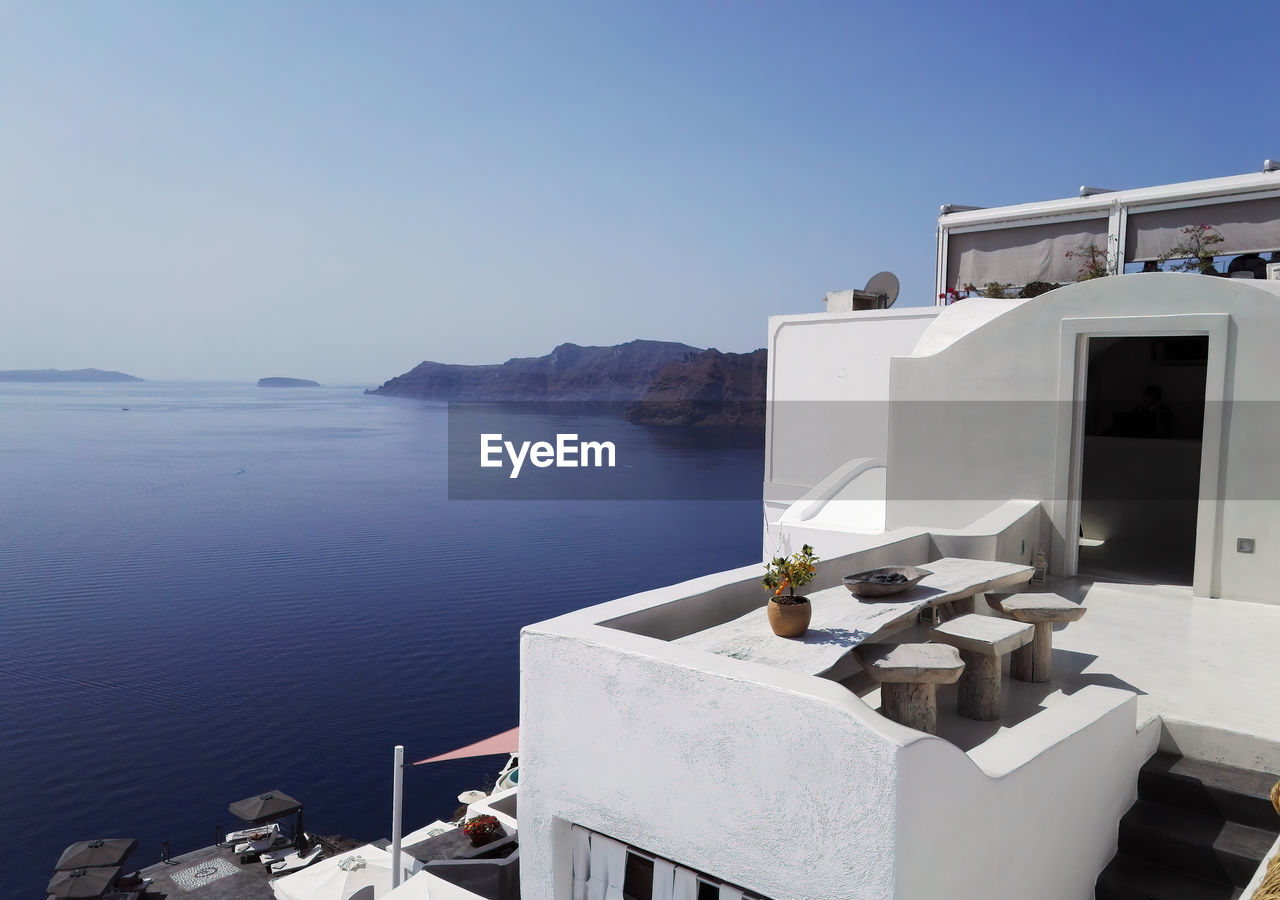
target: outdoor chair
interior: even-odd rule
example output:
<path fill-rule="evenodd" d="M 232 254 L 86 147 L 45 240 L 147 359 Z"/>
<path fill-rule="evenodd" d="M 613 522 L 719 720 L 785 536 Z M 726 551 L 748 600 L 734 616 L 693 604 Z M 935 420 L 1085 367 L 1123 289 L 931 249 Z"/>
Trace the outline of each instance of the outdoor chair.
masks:
<path fill-rule="evenodd" d="M 279 827 L 278 823 L 272 823 L 269 825 L 260 825 L 231 832 L 227 834 L 223 844 L 236 845 L 246 842 L 253 835 L 261 833 L 265 830 L 269 829 L 278 831 Z"/>
<path fill-rule="evenodd" d="M 304 868 L 317 861 L 322 854 L 322 846 L 316 845 L 306 855 L 301 855 L 295 852 L 288 854 L 282 859 L 268 867 L 273 876 L 284 875 Z"/>
<path fill-rule="evenodd" d="M 260 825 L 255 828 L 232 833 L 242 835 L 233 842 L 233 852 L 239 854 L 254 853 L 269 849 L 281 835 L 279 823 L 272 823 L 268 825 Z"/>
<path fill-rule="evenodd" d="M 299 845 L 297 841 L 287 846 L 272 850 L 261 855 L 260 860 L 268 869 L 275 863 L 282 861 L 287 857 L 296 852 L 296 847 Z M 304 841 L 301 846 L 309 847 L 318 846 L 315 841 L 314 837 L 309 834 L 304 834 Z"/>

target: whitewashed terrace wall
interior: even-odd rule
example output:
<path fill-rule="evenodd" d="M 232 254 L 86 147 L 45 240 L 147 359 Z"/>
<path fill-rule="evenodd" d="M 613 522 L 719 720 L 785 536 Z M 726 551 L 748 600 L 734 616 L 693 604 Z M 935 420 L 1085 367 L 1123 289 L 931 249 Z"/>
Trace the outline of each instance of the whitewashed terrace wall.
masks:
<path fill-rule="evenodd" d="M 1155 749 L 1158 728 L 1136 733 L 1136 696 L 1127 690 L 1090 685 L 975 749 L 972 760 L 944 741 L 920 741 L 905 747 L 899 759 L 897 898 L 1037 898 L 1041 900 L 1089 900 L 1097 877 L 1116 852 L 1118 822 L 1135 800 L 1138 769 Z"/>
<path fill-rule="evenodd" d="M 981 765 L 952 744 L 891 723 L 833 681 L 730 659 L 675 645 L 639 632 L 688 633 L 708 626 L 706 608 L 721 620 L 740 613 L 742 603 L 763 604 L 755 565 L 594 607 L 524 629 L 521 641 L 521 789 L 522 889 L 528 898 L 568 899 L 571 889 L 570 823 L 577 824 L 776 899 L 1018 897 L 1032 883 L 1049 900 L 1083 898 L 1114 849 L 1116 823 L 1131 801 L 1141 753 L 1133 694 L 1093 685 L 983 744 Z M 916 534 L 892 553 L 923 552 L 931 538 Z M 1026 881 L 1027 872 L 1072 869 L 1056 881 Z M 825 566 L 820 585 L 866 557 Z M 662 623 L 647 609 L 661 610 Z"/>

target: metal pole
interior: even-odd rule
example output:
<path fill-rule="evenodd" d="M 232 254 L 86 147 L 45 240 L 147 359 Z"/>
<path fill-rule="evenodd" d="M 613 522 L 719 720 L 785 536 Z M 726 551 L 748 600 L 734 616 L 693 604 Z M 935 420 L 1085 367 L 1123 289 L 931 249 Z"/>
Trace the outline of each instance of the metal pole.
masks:
<path fill-rule="evenodd" d="M 400 863 L 402 834 L 403 772 L 404 746 L 396 745 L 394 751 L 393 796 L 392 847 L 392 890 L 399 886 L 401 877 L 401 867 Z"/>

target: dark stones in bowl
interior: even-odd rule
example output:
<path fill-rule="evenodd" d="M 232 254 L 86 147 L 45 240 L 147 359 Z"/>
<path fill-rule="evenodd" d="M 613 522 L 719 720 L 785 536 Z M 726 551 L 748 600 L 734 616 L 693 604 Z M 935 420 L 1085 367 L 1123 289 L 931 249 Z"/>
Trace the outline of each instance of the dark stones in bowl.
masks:
<path fill-rule="evenodd" d="M 847 589 L 856 596 L 869 598 L 882 597 L 900 593 L 914 586 L 933 573 L 929 570 L 912 566 L 887 566 L 844 576 L 843 582 Z"/>

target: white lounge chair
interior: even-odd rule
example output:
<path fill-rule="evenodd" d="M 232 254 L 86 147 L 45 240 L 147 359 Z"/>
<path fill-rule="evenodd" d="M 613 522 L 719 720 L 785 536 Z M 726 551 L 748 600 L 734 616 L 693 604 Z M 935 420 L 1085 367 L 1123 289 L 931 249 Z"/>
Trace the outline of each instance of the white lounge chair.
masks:
<path fill-rule="evenodd" d="M 296 845 L 289 846 L 265 852 L 261 855 L 260 860 L 265 867 L 269 868 L 274 864 L 283 860 L 287 857 L 296 852 Z M 308 833 L 304 835 L 305 845 L 309 847 L 318 846 L 315 837 Z"/>
<path fill-rule="evenodd" d="M 302 869 L 317 861 L 322 854 L 322 847 L 317 845 L 304 855 L 300 855 L 295 852 L 289 854 L 269 867 L 270 872 L 274 876 L 290 873 Z"/>
<path fill-rule="evenodd" d="M 255 833 L 250 840 L 236 845 L 233 851 L 243 857 L 259 854 L 279 846 L 287 840 L 278 829 Z"/>
<path fill-rule="evenodd" d="M 231 832 L 227 834 L 223 843 L 233 845 L 239 844 L 245 842 L 253 835 L 261 833 L 267 830 L 279 831 L 279 823 L 272 823 L 268 825 L 260 825 Z"/>

